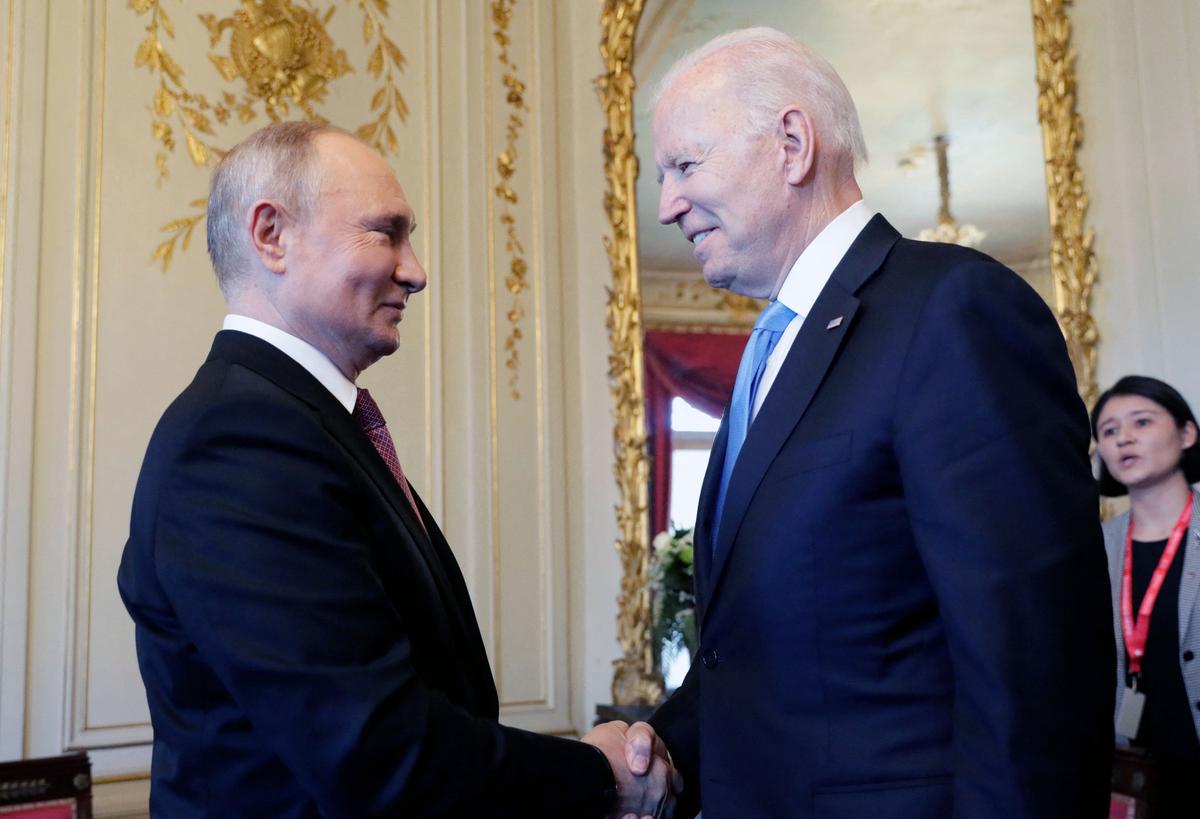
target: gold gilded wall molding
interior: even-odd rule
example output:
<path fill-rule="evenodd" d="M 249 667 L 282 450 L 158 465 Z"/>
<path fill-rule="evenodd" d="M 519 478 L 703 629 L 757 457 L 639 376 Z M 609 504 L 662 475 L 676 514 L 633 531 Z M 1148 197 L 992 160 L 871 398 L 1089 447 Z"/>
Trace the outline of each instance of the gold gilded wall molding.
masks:
<path fill-rule="evenodd" d="M 326 122 L 317 107 L 327 99 L 328 84 L 354 71 L 343 49 L 337 48 L 326 28 L 337 8 L 333 4 L 320 11 L 311 0 L 242 0 L 226 18 L 203 12 L 196 17 L 209 34 L 209 60 L 226 83 L 244 83 L 238 94 L 227 89 L 211 96 L 189 89 L 183 71 L 168 49 L 176 37 L 175 25 L 160 0 L 127 0 L 136 15 L 146 18 L 145 35 L 134 54 L 135 67 L 147 69 L 157 81 L 150 108 L 152 137 L 160 144 L 154 158 L 160 185 L 169 178 L 169 161 L 177 149 L 176 128 L 182 134 L 192 163 L 199 168 L 212 164 L 226 152 L 217 143 L 217 130 L 235 119 L 244 126 L 262 115 L 274 122 L 297 114 L 311 121 Z M 365 67 L 377 83 L 370 105 L 372 119 L 356 128 L 356 135 L 384 155 L 398 152 L 396 128 L 407 121 L 408 108 L 397 83 L 407 58 L 386 32 L 390 0 L 342 0 L 357 7 L 362 16 L 363 39 L 370 53 Z M 205 220 L 206 198 L 190 200 L 191 213 L 166 222 L 159 230 L 167 235 L 150 256 L 168 270 L 177 247 L 186 252 L 196 227 Z M 227 54 L 216 51 L 229 32 Z"/>
<path fill-rule="evenodd" d="M 1076 52 L 1071 40 L 1072 33 L 1068 10 L 1073 0 L 1032 0 L 1037 69 L 1039 120 L 1042 126 L 1051 232 L 1051 261 L 1055 298 L 1055 311 L 1061 325 L 1076 372 L 1077 387 L 1086 404 L 1091 407 L 1098 395 L 1096 374 L 1099 333 L 1091 308 L 1091 296 L 1099 274 L 1094 249 L 1094 230 L 1084 222 L 1089 203 L 1078 158 L 1078 150 L 1083 140 L 1083 123 L 1077 108 Z"/>
<path fill-rule="evenodd" d="M 506 315 L 510 328 L 504 342 L 505 366 L 508 370 L 508 385 L 511 397 L 515 400 L 520 399 L 519 380 L 520 371 L 519 345 L 523 337 L 521 323 L 526 314 L 520 296 L 527 289 L 529 267 L 519 235 L 514 208 L 520 198 L 513 185 L 518 155 L 517 144 L 525 121 L 523 115 L 530 111 L 525 101 L 526 86 L 518 75 L 518 69 L 509 52 L 511 38 L 508 33 L 516 0 L 494 0 L 491 4 L 494 40 L 499 47 L 498 56 L 508 113 L 505 129 L 505 145 L 496 158 L 496 169 L 499 180 L 492 191 L 500 203 L 497 219 L 504 231 L 506 251 L 510 258 L 505 286 L 512 299 Z"/>
<path fill-rule="evenodd" d="M 641 269 L 639 289 L 644 330 L 663 330 L 701 332 L 749 333 L 764 305 L 761 301 L 724 290 L 712 288 L 693 270 Z"/>
<path fill-rule="evenodd" d="M 605 0 L 601 15 L 601 53 L 605 72 L 595 81 L 607 123 L 603 134 L 606 184 L 605 206 L 612 234 L 604 239 L 612 273 L 606 308 L 610 346 L 609 361 L 610 389 L 614 403 L 614 469 L 618 490 L 616 546 L 623 571 L 618 599 L 617 637 L 623 654 L 614 663 L 612 694 L 615 704 L 652 703 L 660 698 L 663 686 L 656 674 L 650 635 L 651 604 L 648 586 L 649 535 L 648 504 L 649 463 L 646 447 L 642 329 L 638 275 L 635 187 L 639 167 L 634 149 L 633 100 L 635 81 L 633 70 L 634 40 L 645 0 Z"/>
<path fill-rule="evenodd" d="M 646 449 L 641 301 L 638 282 L 635 186 L 638 172 L 633 133 L 633 44 L 645 0 L 605 0 L 600 20 L 604 73 L 596 81 L 605 116 L 604 149 L 606 183 L 605 207 L 611 232 L 605 239 L 612 275 L 606 308 L 610 344 L 609 376 L 614 408 L 614 468 L 618 491 L 616 546 L 623 566 L 616 631 L 623 655 L 614 663 L 613 696 L 616 704 L 655 702 L 661 694 L 661 683 L 653 673 L 648 583 L 648 459 Z M 1075 368 L 1079 392 L 1090 405 L 1096 396 L 1097 328 L 1091 309 L 1091 293 L 1097 279 L 1097 264 L 1093 253 L 1094 233 L 1084 222 L 1088 202 L 1077 154 L 1082 140 L 1082 120 L 1076 109 L 1077 83 L 1068 9 L 1072 0 L 1032 0 L 1039 94 L 1038 113 L 1043 131 L 1056 309 Z"/>

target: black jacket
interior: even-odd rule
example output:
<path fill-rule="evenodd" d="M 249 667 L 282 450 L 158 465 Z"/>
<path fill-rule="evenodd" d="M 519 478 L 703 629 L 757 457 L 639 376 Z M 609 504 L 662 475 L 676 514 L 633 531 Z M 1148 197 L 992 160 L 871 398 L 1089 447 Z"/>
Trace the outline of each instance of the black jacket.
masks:
<path fill-rule="evenodd" d="M 153 436 L 138 480 L 128 541 L 119 573 L 119 590 L 136 624 L 137 650 L 155 731 L 151 815 L 173 819 L 253 817 L 418 817 L 599 816 L 611 797 L 612 773 L 596 748 L 499 725 L 497 694 L 466 586 L 443 535 L 418 498 L 426 535 L 386 466 L 346 409 L 299 364 L 266 342 L 236 331 L 222 331 L 194 380 L 164 414 Z"/>

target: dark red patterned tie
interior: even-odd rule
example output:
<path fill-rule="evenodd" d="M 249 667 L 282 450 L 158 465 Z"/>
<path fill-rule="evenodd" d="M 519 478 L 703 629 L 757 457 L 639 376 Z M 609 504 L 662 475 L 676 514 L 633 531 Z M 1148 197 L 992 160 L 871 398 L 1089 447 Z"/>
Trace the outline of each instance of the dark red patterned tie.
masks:
<path fill-rule="evenodd" d="M 407 480 L 399 462 L 393 440 L 377 404 L 366 388 L 358 388 L 353 415 L 368 438 L 391 472 L 408 502 L 417 520 L 428 534 Z"/>

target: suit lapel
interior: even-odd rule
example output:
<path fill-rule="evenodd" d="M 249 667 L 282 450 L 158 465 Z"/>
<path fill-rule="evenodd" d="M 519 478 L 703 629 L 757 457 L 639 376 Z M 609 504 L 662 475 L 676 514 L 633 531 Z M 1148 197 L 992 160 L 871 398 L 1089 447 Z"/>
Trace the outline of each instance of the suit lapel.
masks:
<path fill-rule="evenodd" d="M 420 522 L 415 519 L 415 514 L 387 465 L 351 415 L 345 412 L 344 406 L 337 404 L 335 408 L 322 408 L 322 421 L 330 432 L 364 470 L 401 519 L 411 539 L 421 547 L 427 558 L 432 556 L 430 539 Z"/>
<path fill-rule="evenodd" d="M 1178 611 L 1178 632 L 1180 645 L 1185 645 L 1190 627 L 1194 625 L 1191 619 L 1197 598 L 1200 594 L 1200 493 L 1193 492 L 1193 501 L 1191 521 L 1182 546 L 1184 551 Z"/>
<path fill-rule="evenodd" d="M 807 410 L 845 340 L 853 330 L 860 302 L 854 294 L 882 265 L 899 235 L 878 213 L 861 232 L 836 268 L 808 314 L 770 390 L 750 428 L 730 478 L 719 532 L 714 533 L 713 565 L 708 584 L 710 604 L 718 585 L 748 507 L 765 473 Z"/>
<path fill-rule="evenodd" d="M 694 539 L 695 592 L 697 622 L 702 624 L 707 593 L 709 589 L 708 580 L 711 574 L 713 550 L 715 534 L 711 529 L 713 515 L 728 439 L 729 414 L 727 405 L 713 444 L 699 498 Z"/>
<path fill-rule="evenodd" d="M 352 416 L 323 385 L 296 361 L 269 343 L 249 334 L 233 331 L 221 331 L 217 335 L 209 358 L 224 360 L 250 368 L 316 410 L 331 436 L 365 472 L 402 522 L 410 540 L 421 554 L 443 598 L 448 602 L 456 601 L 443 564 L 424 529 L 414 518 L 414 513 L 387 466 Z"/>
<path fill-rule="evenodd" d="M 322 410 L 322 420 L 331 434 L 365 472 L 402 522 L 411 541 L 424 559 L 444 600 L 459 607 L 465 603 L 454 592 L 448 576 L 448 567 L 437 551 L 426 529 L 415 519 L 413 510 L 388 466 L 352 416 L 343 406 L 334 402 L 334 406 Z"/>
<path fill-rule="evenodd" d="M 473 690 L 476 696 L 485 698 L 477 703 L 482 713 L 498 714 L 499 705 L 495 681 L 492 674 L 483 640 L 468 589 L 460 567 L 446 539 L 418 493 L 413 489 L 413 497 L 424 520 L 428 521 L 428 532 L 430 544 L 437 555 L 439 564 L 444 568 L 445 578 L 452 591 L 452 598 L 458 604 L 446 607 L 448 615 L 452 617 L 466 640 L 463 650 L 450 651 L 464 667 L 464 674 L 474 681 Z"/>

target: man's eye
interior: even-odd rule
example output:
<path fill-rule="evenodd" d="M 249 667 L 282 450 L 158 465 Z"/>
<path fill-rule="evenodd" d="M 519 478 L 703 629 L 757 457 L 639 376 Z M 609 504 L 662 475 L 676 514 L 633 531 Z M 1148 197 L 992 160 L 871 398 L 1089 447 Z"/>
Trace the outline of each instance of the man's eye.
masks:
<path fill-rule="evenodd" d="M 690 161 L 683 162 L 679 163 L 678 167 L 681 173 L 687 175 L 695 165 L 695 163 Z"/>

